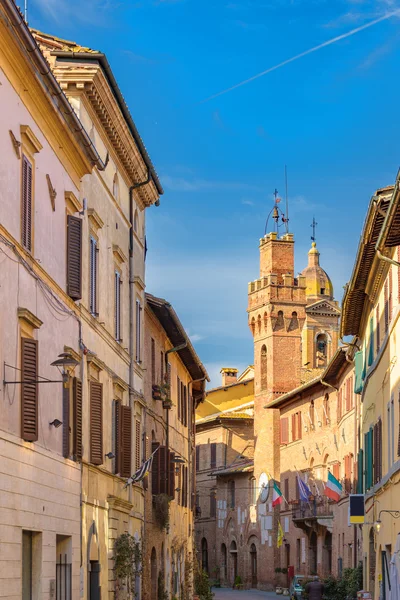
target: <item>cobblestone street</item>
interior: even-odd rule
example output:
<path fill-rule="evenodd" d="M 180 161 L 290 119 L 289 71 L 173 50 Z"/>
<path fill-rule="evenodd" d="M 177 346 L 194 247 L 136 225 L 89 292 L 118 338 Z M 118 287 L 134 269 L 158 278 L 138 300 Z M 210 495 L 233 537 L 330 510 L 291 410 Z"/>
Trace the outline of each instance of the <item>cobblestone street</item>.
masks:
<path fill-rule="evenodd" d="M 256 590 L 245 590 L 241 591 L 235 590 L 228 588 L 218 588 L 220 589 L 212 588 L 215 595 L 215 600 L 254 600 L 271 599 L 269 600 L 277 599 L 283 597 L 277 595 L 273 592 L 264 592 Z"/>

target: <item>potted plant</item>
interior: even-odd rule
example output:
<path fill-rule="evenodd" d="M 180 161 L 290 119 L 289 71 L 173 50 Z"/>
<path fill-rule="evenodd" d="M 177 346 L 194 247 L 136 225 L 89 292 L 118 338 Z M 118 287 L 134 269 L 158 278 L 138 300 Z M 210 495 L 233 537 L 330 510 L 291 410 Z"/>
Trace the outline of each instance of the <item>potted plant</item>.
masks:
<path fill-rule="evenodd" d="M 243 589 L 243 584 L 242 579 L 240 575 L 237 575 L 235 578 L 234 585 L 234 589 Z"/>

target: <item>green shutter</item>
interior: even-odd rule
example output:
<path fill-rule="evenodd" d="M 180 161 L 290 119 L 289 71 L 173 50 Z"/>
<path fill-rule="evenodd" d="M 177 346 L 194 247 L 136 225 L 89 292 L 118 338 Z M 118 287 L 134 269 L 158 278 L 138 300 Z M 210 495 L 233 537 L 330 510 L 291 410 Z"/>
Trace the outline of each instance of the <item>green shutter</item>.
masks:
<path fill-rule="evenodd" d="M 357 487 L 357 493 L 359 494 L 363 494 L 364 492 L 364 475 L 363 471 L 364 465 L 363 466 L 364 457 L 364 453 L 363 449 L 360 449 L 358 453 L 358 459 L 357 464 L 358 468 Z"/>
<path fill-rule="evenodd" d="M 363 368 L 363 353 L 364 352 L 360 351 L 355 354 L 354 360 L 355 366 L 355 380 L 354 393 L 359 394 L 362 392 L 363 386 L 363 380 L 362 376 Z"/>
<path fill-rule="evenodd" d="M 365 435 L 365 488 L 366 490 L 370 489 L 373 485 L 373 428 L 371 427 L 369 431 Z"/>
<path fill-rule="evenodd" d="M 371 366 L 374 360 L 374 337 L 373 322 L 373 318 L 371 318 L 370 321 L 370 336 L 369 341 L 368 362 L 368 366 Z"/>

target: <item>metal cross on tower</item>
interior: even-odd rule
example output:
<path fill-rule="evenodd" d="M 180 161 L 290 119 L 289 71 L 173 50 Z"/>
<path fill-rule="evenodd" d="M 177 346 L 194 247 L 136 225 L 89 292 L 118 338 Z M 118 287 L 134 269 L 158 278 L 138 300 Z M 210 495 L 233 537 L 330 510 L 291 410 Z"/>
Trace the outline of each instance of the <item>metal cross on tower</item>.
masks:
<path fill-rule="evenodd" d="M 311 226 L 313 230 L 313 236 L 312 234 L 311 239 L 314 243 L 316 240 L 316 228 L 318 224 L 315 219 L 315 217 L 313 217 L 313 220 Z"/>

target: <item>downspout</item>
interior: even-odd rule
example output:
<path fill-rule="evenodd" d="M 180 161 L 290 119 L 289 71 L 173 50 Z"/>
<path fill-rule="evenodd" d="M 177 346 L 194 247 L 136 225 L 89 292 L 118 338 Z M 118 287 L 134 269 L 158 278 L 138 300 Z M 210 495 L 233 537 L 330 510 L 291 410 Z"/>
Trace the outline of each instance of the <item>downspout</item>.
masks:
<path fill-rule="evenodd" d="M 321 384 L 327 387 L 333 388 L 334 390 L 338 391 L 339 388 L 332 385 L 326 382 L 321 378 L 320 380 L 319 380 Z"/>
<path fill-rule="evenodd" d="M 400 267 L 400 263 L 383 255 L 380 250 L 383 246 L 382 241 L 386 234 L 389 228 L 389 223 L 391 222 L 395 212 L 397 208 L 397 204 L 394 200 L 396 196 L 399 192 L 400 174 L 400 170 L 398 171 L 394 187 L 392 199 L 389 205 L 382 228 L 375 246 L 376 253 L 379 259 L 390 264 Z M 378 212 L 380 212 L 380 210 L 375 201 L 375 207 Z"/>

